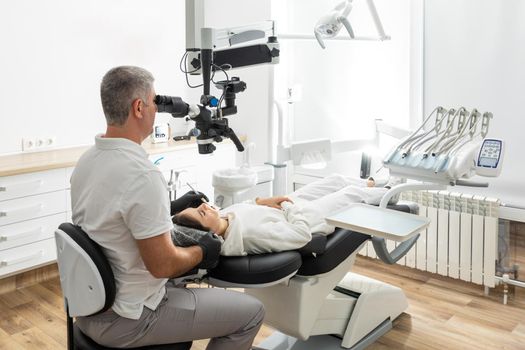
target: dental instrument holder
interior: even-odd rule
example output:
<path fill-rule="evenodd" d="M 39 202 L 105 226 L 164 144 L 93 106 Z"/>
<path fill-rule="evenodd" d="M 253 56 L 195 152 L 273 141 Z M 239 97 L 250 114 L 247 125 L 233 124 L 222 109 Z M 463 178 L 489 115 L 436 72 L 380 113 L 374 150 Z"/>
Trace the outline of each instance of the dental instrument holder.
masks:
<path fill-rule="evenodd" d="M 170 173 L 170 177 L 167 186 L 168 191 L 170 200 L 171 201 L 175 200 L 177 197 L 177 188 L 179 187 L 180 183 L 179 178 L 181 174 L 187 172 L 187 170 L 181 170 L 177 171 L 171 168 Z"/>
<path fill-rule="evenodd" d="M 442 107 L 437 107 L 425 120 L 420 127 L 396 147 L 383 161 L 384 166 L 390 169 L 390 175 L 427 182 L 434 182 L 446 185 L 469 185 L 478 187 L 486 185 L 474 182 L 470 183 L 464 180 L 476 174 L 483 176 L 498 176 L 501 168 L 503 153 L 503 141 L 495 139 L 486 139 L 492 114 L 486 111 L 483 115 L 474 108 L 470 113 L 463 107 L 447 110 Z M 479 159 L 482 147 L 487 144 L 487 141 L 497 141 L 499 148 L 495 164 L 489 169 L 486 165 L 480 166 Z M 434 124 L 425 131 L 424 127 L 435 114 Z M 494 151 L 487 153 L 489 157 L 494 157 Z"/>

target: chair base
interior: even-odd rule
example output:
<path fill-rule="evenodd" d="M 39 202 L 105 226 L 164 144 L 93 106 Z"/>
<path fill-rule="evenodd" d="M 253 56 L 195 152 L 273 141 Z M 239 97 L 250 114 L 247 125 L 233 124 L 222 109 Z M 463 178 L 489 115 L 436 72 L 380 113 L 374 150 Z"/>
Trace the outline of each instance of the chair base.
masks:
<path fill-rule="evenodd" d="M 326 350 L 340 350 L 346 348 L 341 344 L 342 339 L 336 336 L 330 335 L 325 335 L 311 336 L 308 340 L 304 341 L 298 339 L 276 331 L 269 337 L 256 347 L 253 347 L 253 350 L 317 350 L 321 349 Z M 348 349 L 351 350 L 364 350 L 382 336 L 392 329 L 392 324 L 390 320 L 385 320 L 372 332 L 356 344 Z"/>
<path fill-rule="evenodd" d="M 117 348 L 111 348 L 99 345 L 87 336 L 80 330 L 75 323 L 73 327 L 74 341 L 74 350 L 117 350 Z M 182 343 L 169 344 L 155 345 L 151 345 L 132 349 L 136 350 L 188 350 L 192 347 L 192 342 L 186 342 Z"/>
<path fill-rule="evenodd" d="M 245 291 L 263 302 L 266 310 L 265 323 L 291 336 L 276 336 L 258 346 L 259 349 L 270 350 L 306 350 L 321 349 L 325 350 L 340 349 L 361 349 L 363 345 L 368 345 L 392 328 L 391 322 L 399 316 L 408 306 L 405 295 L 400 288 L 363 276 L 349 272 L 342 279 L 340 275 L 352 265 L 355 255 L 351 256 L 330 273 L 308 278 L 301 276 L 292 278 L 287 285 L 280 285 L 260 290 L 250 289 Z M 335 341 L 332 336 L 323 335 L 336 335 L 340 338 Z"/>

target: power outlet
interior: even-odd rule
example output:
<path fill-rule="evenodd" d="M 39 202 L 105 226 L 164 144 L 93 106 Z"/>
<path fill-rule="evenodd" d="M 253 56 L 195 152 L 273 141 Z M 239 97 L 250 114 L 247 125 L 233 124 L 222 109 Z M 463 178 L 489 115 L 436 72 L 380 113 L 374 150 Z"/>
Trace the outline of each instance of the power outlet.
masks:
<path fill-rule="evenodd" d="M 36 148 L 47 148 L 54 147 L 56 143 L 56 137 L 52 136 L 47 136 L 49 137 L 40 137 L 36 139 Z"/>
<path fill-rule="evenodd" d="M 27 138 L 23 138 L 22 141 L 22 150 L 25 151 L 39 151 L 55 147 L 56 143 L 56 137 L 54 136 L 45 136 L 47 137 Z"/>
<path fill-rule="evenodd" d="M 56 142 L 56 138 L 55 136 L 51 136 L 46 139 L 46 147 L 53 147 L 55 146 L 57 141 Z"/>
<path fill-rule="evenodd" d="M 22 141 L 22 151 L 27 151 L 34 150 L 36 147 L 36 139 L 32 138 L 23 138 Z"/>
<path fill-rule="evenodd" d="M 36 141 L 36 148 L 41 148 L 45 147 L 45 139 L 43 138 L 37 138 Z"/>

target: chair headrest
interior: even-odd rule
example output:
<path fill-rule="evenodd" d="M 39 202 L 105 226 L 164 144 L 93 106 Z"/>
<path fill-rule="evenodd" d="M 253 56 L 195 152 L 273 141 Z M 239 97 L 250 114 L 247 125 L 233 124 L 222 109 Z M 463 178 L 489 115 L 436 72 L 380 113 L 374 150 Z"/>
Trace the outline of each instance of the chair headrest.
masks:
<path fill-rule="evenodd" d="M 207 234 L 207 231 L 205 231 L 176 224 L 173 224 L 173 227 L 171 231 L 171 237 L 173 242 L 176 246 L 185 247 L 196 245 L 199 239 L 203 236 Z"/>
<path fill-rule="evenodd" d="M 68 304 L 70 316 L 86 316 L 106 311 L 114 302 L 116 291 L 114 276 L 111 267 L 100 246 L 92 240 L 88 236 L 80 227 L 67 223 L 62 223 L 55 232 L 59 270 L 62 289 Z"/>

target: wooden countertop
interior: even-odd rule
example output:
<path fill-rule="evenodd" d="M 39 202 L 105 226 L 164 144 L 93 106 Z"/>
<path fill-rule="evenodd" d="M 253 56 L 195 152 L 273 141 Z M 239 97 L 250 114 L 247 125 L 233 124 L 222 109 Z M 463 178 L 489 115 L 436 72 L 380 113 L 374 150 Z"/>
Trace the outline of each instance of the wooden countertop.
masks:
<path fill-rule="evenodd" d="M 81 146 L 61 149 L 49 150 L 40 152 L 26 153 L 21 153 L 12 155 L 0 156 L 0 177 L 47 170 L 70 167 L 75 166 L 79 158 L 90 146 Z M 153 144 L 147 138 L 142 145 L 149 154 L 157 154 L 182 149 L 193 148 L 197 147 L 195 140 L 181 141 L 176 142 L 171 140 L 167 143 L 161 143 Z"/>

